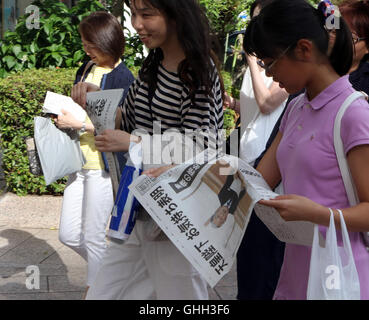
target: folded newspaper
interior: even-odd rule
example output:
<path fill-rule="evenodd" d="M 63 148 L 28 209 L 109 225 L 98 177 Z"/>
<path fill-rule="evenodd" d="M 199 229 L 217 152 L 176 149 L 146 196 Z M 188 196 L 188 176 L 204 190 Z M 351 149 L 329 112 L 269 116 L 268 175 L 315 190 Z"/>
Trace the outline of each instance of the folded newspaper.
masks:
<path fill-rule="evenodd" d="M 49 91 L 47 91 L 42 110 L 45 113 L 49 113 L 57 115 L 61 115 L 62 114 L 61 110 L 64 109 L 72 113 L 77 120 L 81 121 L 85 121 L 86 117 L 86 113 L 84 109 L 72 100 L 72 98 L 67 96 Z"/>
<path fill-rule="evenodd" d="M 155 179 L 143 174 L 131 183 L 130 189 L 141 204 L 169 238 L 207 281 L 212 288 L 231 269 L 238 249 L 249 221 L 251 213 L 254 206 L 258 216 L 276 236 L 281 241 L 291 243 L 310 246 L 313 238 L 313 224 L 309 222 L 287 222 L 283 220 L 275 209 L 256 203 L 261 199 L 268 199 L 278 196 L 269 187 L 260 174 L 253 168 L 238 158 L 226 155 L 217 159 L 213 158 L 205 162 L 201 153 L 194 160 L 188 161 L 175 167 Z"/>
<path fill-rule="evenodd" d="M 112 89 L 110 90 L 103 90 L 95 92 L 91 92 L 87 93 L 86 102 L 86 110 L 87 114 L 94 126 L 97 134 L 101 134 L 105 129 L 115 129 L 115 120 L 118 106 L 123 95 L 124 89 Z M 115 199 L 118 192 L 120 174 L 119 165 L 112 152 L 105 152 L 106 159 L 109 167 L 109 172 L 112 182 L 113 190 Z"/>
<path fill-rule="evenodd" d="M 43 112 L 50 113 L 58 115 L 62 114 L 61 110 L 64 109 L 70 112 L 80 121 L 85 121 L 87 114 L 94 126 L 97 134 L 99 134 L 106 129 L 114 129 L 117 109 L 123 95 L 124 89 L 113 89 L 111 90 L 103 90 L 95 92 L 91 92 L 87 93 L 86 102 L 86 112 L 83 108 L 73 101 L 71 97 L 48 91 L 47 92 L 42 109 Z M 115 199 L 118 191 L 120 173 L 118 161 L 111 152 L 106 152 L 105 155 L 109 167 L 109 171 L 112 181 L 113 190 Z"/>

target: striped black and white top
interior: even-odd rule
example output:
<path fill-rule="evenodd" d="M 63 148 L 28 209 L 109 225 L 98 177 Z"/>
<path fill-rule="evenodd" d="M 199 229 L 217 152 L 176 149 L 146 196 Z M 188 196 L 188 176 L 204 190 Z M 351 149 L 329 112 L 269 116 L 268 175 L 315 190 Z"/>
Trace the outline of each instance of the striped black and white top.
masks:
<path fill-rule="evenodd" d="M 218 130 L 223 129 L 223 116 L 222 95 L 220 81 L 215 66 L 212 78 L 213 86 L 211 96 L 205 95 L 204 91 L 199 89 L 196 93 L 193 104 L 189 95 L 189 90 L 181 81 L 177 73 L 167 71 L 160 63 L 158 70 L 157 87 L 152 98 L 151 109 L 150 105 L 148 91 L 148 85 L 138 77 L 129 89 L 128 95 L 122 107 L 122 130 L 130 133 L 136 129 L 145 129 L 149 134 L 153 134 L 153 122 L 160 121 L 162 132 L 173 127 L 181 132 L 188 130 L 212 131 L 218 137 Z"/>

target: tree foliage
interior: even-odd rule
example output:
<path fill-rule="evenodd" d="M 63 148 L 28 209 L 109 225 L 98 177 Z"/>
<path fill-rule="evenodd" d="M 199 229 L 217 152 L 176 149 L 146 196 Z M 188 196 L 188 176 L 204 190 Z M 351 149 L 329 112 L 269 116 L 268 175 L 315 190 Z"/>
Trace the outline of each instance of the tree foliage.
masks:
<path fill-rule="evenodd" d="M 98 0 L 79 0 L 76 5 L 70 9 L 64 4 L 58 0 L 37 0 L 32 3 L 39 9 L 39 26 L 32 24 L 32 12 L 19 18 L 14 32 L 8 31 L 4 34 L 4 39 L 0 41 L 1 48 L 0 53 L 0 77 L 5 77 L 10 73 L 33 68 L 56 67 L 72 67 L 77 65 L 85 56 L 77 29 L 80 21 L 87 15 L 93 11 L 102 10 L 106 10 Z"/>

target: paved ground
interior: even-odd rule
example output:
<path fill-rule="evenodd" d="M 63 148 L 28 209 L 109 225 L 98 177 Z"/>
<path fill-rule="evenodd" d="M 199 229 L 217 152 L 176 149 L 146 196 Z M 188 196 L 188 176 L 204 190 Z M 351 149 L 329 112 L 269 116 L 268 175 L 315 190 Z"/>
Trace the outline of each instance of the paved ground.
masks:
<path fill-rule="evenodd" d="M 58 237 L 59 214 L 61 207 L 61 197 L 45 196 L 35 196 L 19 197 L 10 193 L 0 194 L 0 300 L 78 300 L 82 298 L 86 277 L 86 262 L 72 250 L 60 243 Z M 237 293 L 235 267 L 231 272 L 222 279 L 214 289 L 210 289 L 210 299 L 215 300 L 234 300 Z M 31 266 L 37 266 L 40 272 L 40 278 L 39 289 L 31 289 L 37 284 L 32 280 L 36 270 Z"/>

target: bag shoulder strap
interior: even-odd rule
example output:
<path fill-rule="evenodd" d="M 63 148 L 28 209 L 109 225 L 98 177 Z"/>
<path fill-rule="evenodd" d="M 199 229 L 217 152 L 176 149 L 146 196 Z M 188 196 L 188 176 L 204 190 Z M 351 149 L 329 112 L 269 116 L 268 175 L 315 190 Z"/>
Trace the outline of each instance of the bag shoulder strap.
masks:
<path fill-rule="evenodd" d="M 85 75 L 87 71 L 94 63 L 91 59 L 86 65 L 85 67 L 82 75 L 79 82 L 83 82 L 84 80 Z"/>
<path fill-rule="evenodd" d="M 346 191 L 350 205 L 353 206 L 359 203 L 357 193 L 355 187 L 349 168 L 345 154 L 342 140 L 341 135 L 341 121 L 344 114 L 347 109 L 352 103 L 355 99 L 361 98 L 366 99 L 366 96 L 362 92 L 356 91 L 346 98 L 346 99 L 341 106 L 336 116 L 334 124 L 334 145 L 337 158 L 340 170 Z"/>

